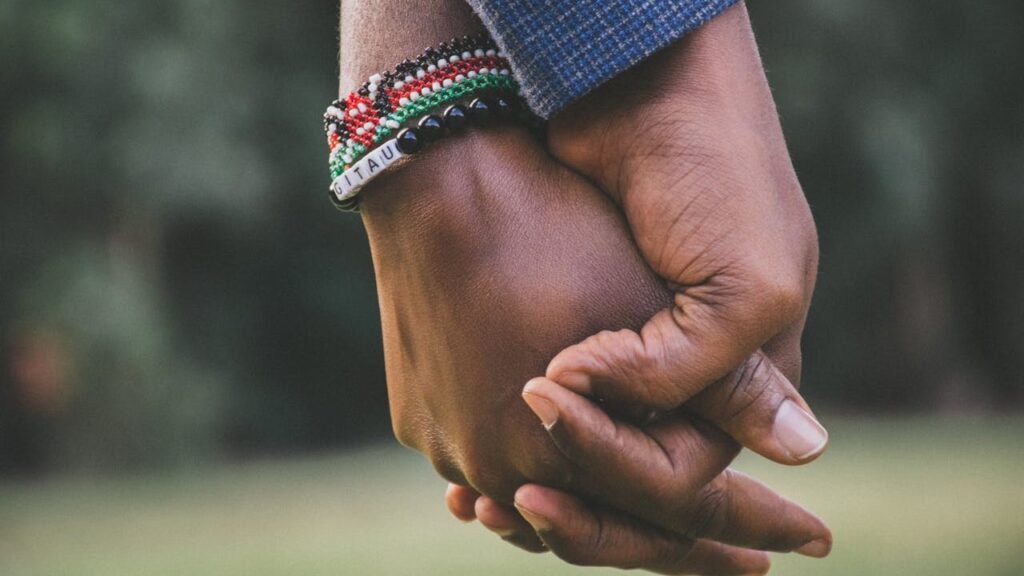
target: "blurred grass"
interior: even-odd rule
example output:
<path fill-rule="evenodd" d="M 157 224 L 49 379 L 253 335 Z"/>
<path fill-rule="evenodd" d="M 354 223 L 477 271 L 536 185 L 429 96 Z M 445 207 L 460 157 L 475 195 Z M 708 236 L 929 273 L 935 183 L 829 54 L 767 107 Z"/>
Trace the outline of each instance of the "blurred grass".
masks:
<path fill-rule="evenodd" d="M 529 556 L 511 548 L 475 525 L 462 525 L 448 517 L 442 502 L 444 485 L 421 458 L 399 448 L 389 446 L 319 457 L 229 465 L 195 474 L 153 475 L 128 479 L 76 479 L 0 484 L 0 573 L 6 576 L 193 575 L 470 575 L 561 575 L 588 572 L 563 565 L 550 556 Z M 747 456 L 737 465 L 821 514 L 831 524 L 837 540 L 832 557 L 822 562 L 791 556 L 777 556 L 773 574 L 796 575 L 967 574 L 974 576 L 1020 576 L 1024 568 L 1024 418 L 957 419 L 936 417 L 892 420 L 826 419 L 834 437 L 831 450 L 821 461 L 805 469 L 781 469 Z"/>

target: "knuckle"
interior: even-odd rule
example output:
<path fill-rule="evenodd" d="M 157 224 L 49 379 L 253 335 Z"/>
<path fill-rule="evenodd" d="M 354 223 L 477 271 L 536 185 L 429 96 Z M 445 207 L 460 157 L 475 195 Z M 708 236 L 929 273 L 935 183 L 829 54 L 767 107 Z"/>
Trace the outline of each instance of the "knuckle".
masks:
<path fill-rule="evenodd" d="M 654 567 L 661 568 L 671 573 L 675 573 L 685 566 L 688 559 L 693 548 L 693 541 L 684 537 L 674 535 L 664 536 L 664 539 L 653 553 L 651 559 L 644 564 Z"/>
<path fill-rule="evenodd" d="M 665 343 L 672 337 L 660 330 L 655 330 L 655 325 L 651 325 L 642 336 L 632 331 L 632 337 L 625 341 L 627 345 L 623 349 L 629 362 L 624 365 L 632 367 L 633 373 L 626 375 L 625 382 L 634 385 L 630 391 L 644 407 L 659 410 L 667 410 L 677 407 L 680 402 L 679 383 L 666 376 L 666 369 L 673 365 L 673 352 Z"/>
<path fill-rule="evenodd" d="M 428 455 L 428 459 L 439 476 L 451 483 L 460 485 L 464 485 L 467 481 L 464 475 L 455 462 L 451 459 L 444 456 Z"/>
<path fill-rule="evenodd" d="M 766 278 L 762 278 L 760 288 L 764 294 L 765 298 L 783 310 L 796 310 L 803 306 L 803 281 L 792 275 L 776 274 Z"/>
<path fill-rule="evenodd" d="M 424 451 L 418 435 L 413 433 L 405 427 L 396 427 L 393 429 L 395 437 L 399 443 L 407 448 L 420 452 Z"/>
<path fill-rule="evenodd" d="M 395 411 L 392 420 L 392 428 L 395 438 L 404 446 L 416 451 L 423 452 L 424 450 L 420 426 L 415 425 L 415 419 L 406 417 L 403 411 Z"/>
<path fill-rule="evenodd" d="M 694 538 L 706 538 L 715 539 L 724 532 L 727 521 L 729 502 L 727 485 L 730 472 L 726 470 L 723 474 L 706 486 L 697 496 L 690 513 L 688 520 L 687 536 Z"/>
<path fill-rule="evenodd" d="M 556 449 L 546 443 L 538 445 L 534 452 L 518 466 L 519 475 L 526 481 L 558 488 L 572 488 L 576 475 L 573 465 Z"/>
<path fill-rule="evenodd" d="M 583 567 L 594 566 L 599 565 L 597 551 L 600 550 L 600 533 L 596 533 L 584 541 L 578 538 L 574 539 L 570 537 L 561 542 L 561 547 L 556 551 L 556 555 L 564 561 L 572 565 Z"/>
<path fill-rule="evenodd" d="M 806 280 L 798 274 L 790 274 L 774 268 L 767 270 L 761 269 L 752 273 L 749 289 L 753 297 L 753 301 L 757 307 L 757 314 L 777 323 L 787 323 L 802 315 L 805 305 Z"/>
<path fill-rule="evenodd" d="M 613 331 L 605 330 L 587 338 L 579 347 L 583 353 L 591 358 L 594 367 L 598 373 L 605 374 L 612 378 L 621 378 L 629 376 L 632 369 L 636 369 L 638 362 L 642 357 L 642 344 L 635 332 L 628 330 Z"/>
<path fill-rule="evenodd" d="M 545 539 L 550 542 L 552 551 L 561 559 L 570 564 L 583 567 L 601 565 L 601 552 L 615 546 L 620 543 L 608 541 L 610 536 L 602 520 L 599 516 L 594 518 L 597 523 L 585 530 L 548 534 Z"/>
<path fill-rule="evenodd" d="M 512 502 L 516 491 L 525 481 L 519 474 L 505 463 L 484 460 L 468 462 L 463 465 L 463 473 L 468 484 L 482 494 L 501 502 Z"/>
<path fill-rule="evenodd" d="M 768 358 L 763 354 L 759 352 L 750 357 L 736 370 L 729 375 L 724 385 L 727 401 L 719 403 L 722 411 L 720 417 L 725 421 L 741 419 L 753 409 L 760 405 L 767 395 L 772 393 L 776 387 L 778 376 Z"/>
<path fill-rule="evenodd" d="M 569 545 L 555 551 L 556 555 L 561 559 L 567 563 L 575 566 L 584 567 L 591 566 L 595 564 L 591 556 L 582 549 L 584 548 L 574 545 Z"/>
<path fill-rule="evenodd" d="M 556 554 L 562 561 L 573 566 L 587 567 L 596 565 L 593 561 L 577 548 L 570 547 L 558 551 Z"/>

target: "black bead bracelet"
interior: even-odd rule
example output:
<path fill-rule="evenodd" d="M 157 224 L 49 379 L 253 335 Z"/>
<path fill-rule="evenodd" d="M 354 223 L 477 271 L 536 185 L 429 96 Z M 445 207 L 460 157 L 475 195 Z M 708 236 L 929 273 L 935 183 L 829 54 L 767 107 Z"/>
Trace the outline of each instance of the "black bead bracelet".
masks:
<path fill-rule="evenodd" d="M 412 126 L 401 129 L 393 139 L 381 145 L 336 178 L 331 188 L 330 197 L 337 208 L 344 211 L 358 211 L 360 202 L 359 190 L 399 158 L 418 154 L 430 143 L 462 130 L 470 124 L 480 125 L 491 121 L 516 118 L 528 126 L 535 127 L 540 125 L 540 120 L 523 106 L 515 94 L 498 93 L 476 97 L 467 103 L 457 103 L 450 105 L 441 113 L 429 114 L 421 118 Z"/>

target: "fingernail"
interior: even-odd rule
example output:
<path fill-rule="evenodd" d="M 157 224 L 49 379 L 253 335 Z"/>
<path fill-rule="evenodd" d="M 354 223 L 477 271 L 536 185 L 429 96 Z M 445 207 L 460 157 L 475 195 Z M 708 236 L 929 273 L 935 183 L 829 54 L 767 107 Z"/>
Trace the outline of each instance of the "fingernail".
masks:
<path fill-rule="evenodd" d="M 831 542 L 827 539 L 823 538 L 809 542 L 794 550 L 797 554 L 815 558 L 824 558 L 830 553 L 831 547 Z"/>
<path fill-rule="evenodd" d="M 539 532 L 550 531 L 552 526 L 548 519 L 524 507 L 517 502 L 514 505 L 519 512 L 535 530 Z"/>
<path fill-rule="evenodd" d="M 546 428 L 550 429 L 557 421 L 559 416 L 559 412 L 556 406 L 548 399 L 531 392 L 527 388 L 522 395 L 524 400 Z"/>
<path fill-rule="evenodd" d="M 558 383 L 580 394 L 589 395 L 592 391 L 591 379 L 589 375 L 580 372 L 570 371 L 558 373 L 557 378 L 551 378 Z"/>
<path fill-rule="evenodd" d="M 778 410 L 773 427 L 775 437 L 791 457 L 799 461 L 804 461 L 821 453 L 825 448 L 828 442 L 828 433 L 812 416 L 791 400 L 786 399 Z"/>

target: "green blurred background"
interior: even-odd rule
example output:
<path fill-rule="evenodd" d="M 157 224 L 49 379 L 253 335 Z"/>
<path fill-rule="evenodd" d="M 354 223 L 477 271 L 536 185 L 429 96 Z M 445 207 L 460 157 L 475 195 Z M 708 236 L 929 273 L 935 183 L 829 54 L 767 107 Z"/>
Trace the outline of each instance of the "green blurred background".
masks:
<path fill-rule="evenodd" d="M 195 0 L 0 0 L 0 479 L 0 575 L 183 574 L 570 574 L 578 570 L 518 553 L 475 526 L 462 526 L 446 516 L 441 501 L 444 485 L 425 462 L 390 440 L 373 273 L 360 220 L 336 213 L 326 200 L 326 154 L 318 116 L 337 90 L 337 5 L 331 1 L 277 3 Z M 823 514 L 837 534 L 836 554 L 824 562 L 780 557 L 779 574 L 1024 574 L 1024 4 L 1014 1 L 775 0 L 750 6 L 796 166 L 818 221 L 822 258 L 818 291 L 805 337 L 805 393 L 833 432 L 834 446 L 822 461 L 804 470 L 781 470 L 748 457 L 740 465 Z"/>

